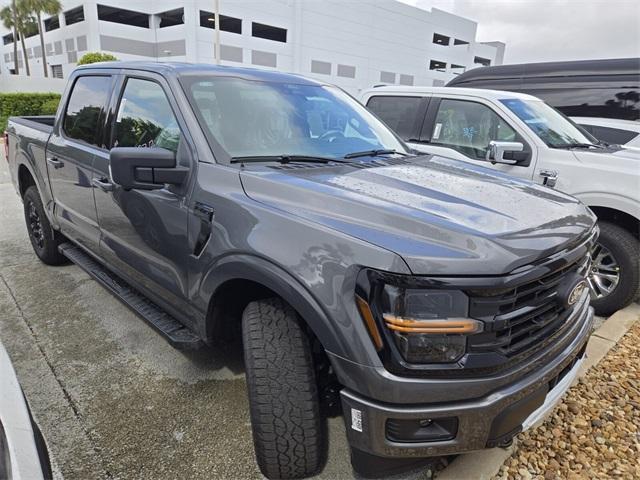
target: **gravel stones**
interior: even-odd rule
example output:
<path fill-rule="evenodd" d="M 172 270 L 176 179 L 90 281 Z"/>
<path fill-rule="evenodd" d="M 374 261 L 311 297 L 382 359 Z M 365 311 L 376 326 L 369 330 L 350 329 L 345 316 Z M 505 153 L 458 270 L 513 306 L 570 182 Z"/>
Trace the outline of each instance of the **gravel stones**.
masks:
<path fill-rule="evenodd" d="M 546 480 L 567 479 L 639 479 L 640 473 L 640 322 L 636 322 L 627 333 L 599 364 L 594 367 L 567 392 L 564 399 L 542 425 L 537 428 L 519 435 L 516 448 L 494 479 L 517 480 L 542 479 Z"/>

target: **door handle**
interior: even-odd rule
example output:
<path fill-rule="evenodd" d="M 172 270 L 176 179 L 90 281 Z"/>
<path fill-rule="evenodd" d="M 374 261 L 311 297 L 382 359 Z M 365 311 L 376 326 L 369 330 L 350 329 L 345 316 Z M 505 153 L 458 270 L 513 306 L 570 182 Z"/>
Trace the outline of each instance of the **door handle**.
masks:
<path fill-rule="evenodd" d="M 114 184 L 105 179 L 101 179 L 95 178 L 92 180 L 92 184 L 96 187 L 100 188 L 102 191 L 106 192 L 110 192 L 114 190 Z"/>
<path fill-rule="evenodd" d="M 64 166 L 64 162 L 54 157 L 50 157 L 48 158 L 47 159 L 47 163 L 51 165 L 54 169 L 58 169 Z"/>
<path fill-rule="evenodd" d="M 555 170 L 548 170 L 544 169 L 539 171 L 539 175 L 543 178 L 543 185 L 552 188 L 556 186 L 558 176 L 558 172 Z"/>

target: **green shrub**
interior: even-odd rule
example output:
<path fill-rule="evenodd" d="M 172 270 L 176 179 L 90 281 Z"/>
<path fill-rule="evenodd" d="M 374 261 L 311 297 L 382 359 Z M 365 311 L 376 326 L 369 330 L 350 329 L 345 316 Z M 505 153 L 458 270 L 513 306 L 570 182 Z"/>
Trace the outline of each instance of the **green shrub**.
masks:
<path fill-rule="evenodd" d="M 119 60 L 114 56 L 110 54 L 106 53 L 98 52 L 90 52 L 85 54 L 78 60 L 77 65 L 82 65 L 94 63 L 99 62 L 114 61 Z"/>
<path fill-rule="evenodd" d="M 40 115 L 55 115 L 61 98 L 52 98 L 47 100 L 42 103 L 40 111 Z"/>
<path fill-rule="evenodd" d="M 21 116 L 50 115 L 55 113 L 61 95 L 56 93 L 0 93 L 0 133 L 5 131 L 7 124 L 7 120 L 9 116 Z"/>

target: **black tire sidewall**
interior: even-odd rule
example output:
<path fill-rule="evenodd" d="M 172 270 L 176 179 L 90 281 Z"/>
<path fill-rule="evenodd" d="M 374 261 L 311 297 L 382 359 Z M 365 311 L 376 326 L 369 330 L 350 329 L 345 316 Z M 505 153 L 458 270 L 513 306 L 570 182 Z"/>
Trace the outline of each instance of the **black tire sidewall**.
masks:
<path fill-rule="evenodd" d="M 610 251 L 620 267 L 620 276 L 619 283 L 611 294 L 603 298 L 593 300 L 591 304 L 599 316 L 608 316 L 629 304 L 637 294 L 640 277 L 640 262 L 638 256 L 638 240 L 628 231 L 614 224 L 607 222 L 599 222 L 600 232 L 598 243 Z"/>
<path fill-rule="evenodd" d="M 65 258 L 57 251 L 59 242 L 51 226 L 45 211 L 38 191 L 34 185 L 27 188 L 23 197 L 23 203 L 25 220 L 28 233 L 31 244 L 38 258 L 46 264 L 53 265 L 58 265 L 65 262 Z M 43 234 L 43 247 L 38 246 L 34 238 L 30 225 L 29 212 L 30 204 L 33 204 L 38 214 Z"/>

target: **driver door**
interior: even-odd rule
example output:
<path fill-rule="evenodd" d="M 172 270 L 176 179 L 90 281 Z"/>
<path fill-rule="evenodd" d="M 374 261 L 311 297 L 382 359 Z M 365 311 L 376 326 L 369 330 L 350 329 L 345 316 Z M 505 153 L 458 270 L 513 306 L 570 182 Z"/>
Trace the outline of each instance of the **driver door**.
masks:
<path fill-rule="evenodd" d="M 483 167 L 496 169 L 508 174 L 531 180 L 533 175 L 536 151 L 516 129 L 487 104 L 467 99 L 449 98 L 432 98 L 420 134 L 420 142 L 410 143 L 412 147 L 419 151 L 467 161 Z M 517 165 L 493 164 L 485 160 L 488 146 L 491 141 L 520 142 L 525 146 L 523 152 L 509 152 L 513 160 L 518 160 Z"/>
<path fill-rule="evenodd" d="M 95 201 L 100 232 L 100 255 L 119 273 L 136 286 L 155 298 L 159 298 L 181 312 L 189 312 L 187 278 L 188 251 L 187 230 L 188 212 L 184 194 L 175 189 L 167 187 L 156 190 L 126 190 L 111 181 L 108 150 L 112 147 L 161 147 L 175 152 L 184 152 L 185 148 L 178 148 L 182 135 L 163 80 L 154 76 L 137 75 L 123 78 L 120 97 L 114 101 L 110 122 L 109 148 L 96 159 L 94 178 Z M 178 154 L 178 162 L 185 161 Z"/>

